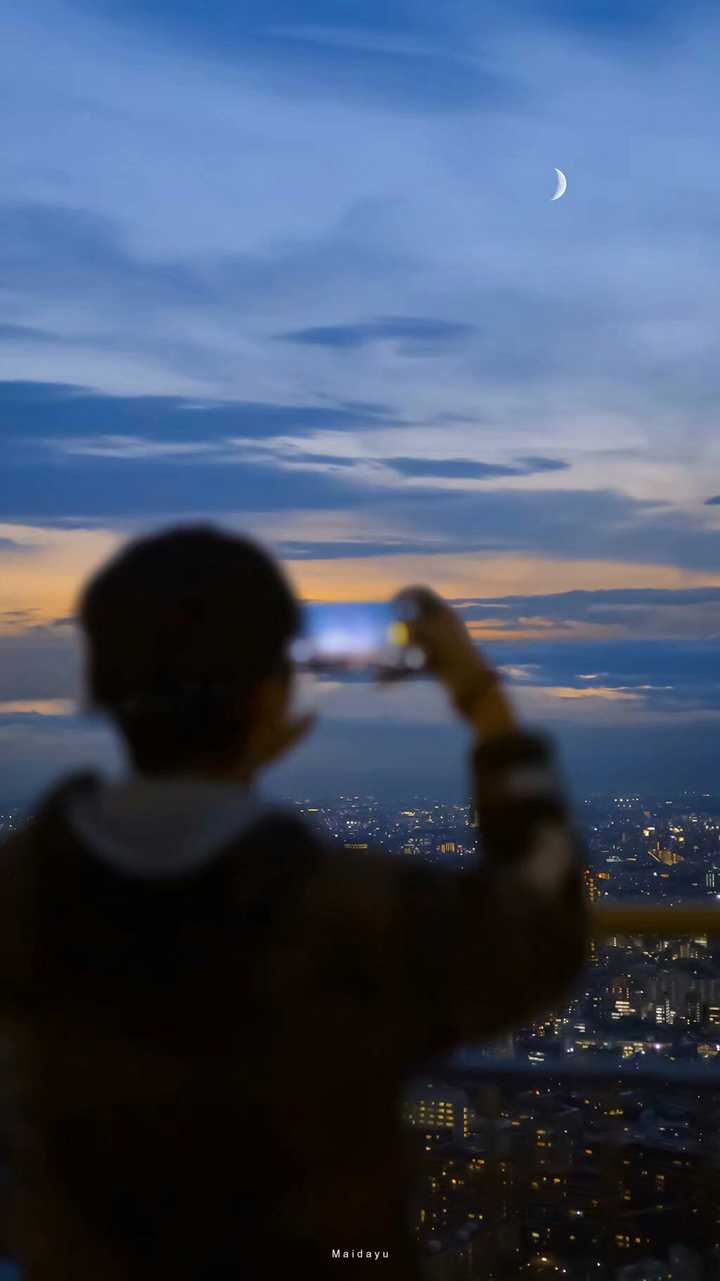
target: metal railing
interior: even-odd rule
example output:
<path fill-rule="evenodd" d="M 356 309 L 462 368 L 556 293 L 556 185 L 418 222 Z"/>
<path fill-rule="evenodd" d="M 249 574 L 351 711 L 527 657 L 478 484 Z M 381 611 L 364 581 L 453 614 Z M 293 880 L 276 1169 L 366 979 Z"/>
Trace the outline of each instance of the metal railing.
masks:
<path fill-rule="evenodd" d="M 614 934 L 622 935 L 691 936 L 696 934 L 720 935 L 720 905 L 717 907 L 691 903 L 669 906 L 632 901 L 627 903 L 593 904 L 591 908 L 591 931 L 595 938 L 602 939 Z"/>

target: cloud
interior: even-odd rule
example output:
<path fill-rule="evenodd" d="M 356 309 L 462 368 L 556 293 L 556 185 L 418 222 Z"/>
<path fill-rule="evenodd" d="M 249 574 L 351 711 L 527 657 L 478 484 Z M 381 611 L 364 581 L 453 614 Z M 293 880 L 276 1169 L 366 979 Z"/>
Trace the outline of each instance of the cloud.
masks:
<path fill-rule="evenodd" d="M 105 10 L 124 20 L 125 31 L 132 17 L 147 41 L 150 32 L 168 43 L 202 50 L 218 64 L 241 65 L 247 80 L 287 93 L 300 88 L 320 105 L 338 101 L 376 102 L 380 107 L 397 112 L 424 110 L 427 104 L 428 85 L 432 85 L 434 111 L 453 113 L 468 108 L 498 105 L 518 95 L 519 87 L 496 73 L 489 58 L 470 57 L 462 47 L 462 26 L 447 13 L 445 23 L 437 23 L 427 13 L 410 14 L 406 6 L 395 3 L 380 6 L 375 0 L 363 9 L 361 25 L 352 10 L 347 14 L 318 0 L 302 13 L 280 0 L 267 6 L 252 2 L 239 11 L 221 0 L 204 10 L 195 4 L 153 13 L 134 0 L 125 7 L 105 0 Z"/>
<path fill-rule="evenodd" d="M 30 699 L 26 700 L 0 700 L 0 718 L 31 714 L 42 716 L 70 716 L 77 710 L 74 701 L 69 699 L 49 699 L 43 700 Z"/>
<path fill-rule="evenodd" d="M 77 636 L 69 629 L 32 626 L 0 631 L 0 714 L 36 708 L 60 707 L 75 702 L 82 697 L 82 661 Z"/>
<path fill-rule="evenodd" d="M 550 632 L 583 635 L 584 629 L 605 628 L 609 634 L 628 637 L 705 638 L 709 640 L 720 636 L 720 588 L 708 586 L 679 590 L 636 588 L 618 588 L 564 592 L 548 595 L 503 597 L 501 601 L 479 600 L 473 603 L 466 600 L 462 602 L 463 617 L 480 636 L 490 621 L 510 637 L 514 631 L 525 633 L 529 627 Z M 495 604 L 503 611 L 493 620 L 491 611 Z M 594 679 L 599 673 L 591 671 L 584 679 Z M 539 611 L 529 615 L 529 608 Z"/>
<path fill-rule="evenodd" d="M 270 771 L 264 784 L 267 794 L 336 802 L 338 794 L 353 792 L 405 803 L 419 796 L 467 802 L 467 754 L 470 744 L 463 727 L 438 704 L 427 704 L 425 718 L 403 719 L 396 699 L 388 695 L 384 713 L 377 720 L 356 718 L 346 706 L 344 718 L 325 715 L 302 747 Z M 559 749 L 561 770 L 572 788 L 571 799 L 578 805 L 585 795 L 631 788 L 641 793 L 678 796 L 682 789 L 714 791 L 716 780 L 718 720 L 668 720 L 656 722 L 651 734 L 646 721 L 632 719 L 630 703 L 548 699 L 540 692 L 534 707 L 525 708 L 530 724 L 551 725 Z M 39 797 L 59 776 L 78 769 L 94 769 L 112 777 L 124 767 L 118 742 L 108 728 L 82 718 L 28 715 L 0 719 L 0 767 L 3 779 L 2 802 L 37 807 Z"/>
<path fill-rule="evenodd" d="M 570 464 L 560 459 L 533 456 L 518 459 L 521 469 L 527 473 L 534 473 L 551 472 L 564 470 L 568 468 Z"/>
<path fill-rule="evenodd" d="M 77 771 L 97 770 L 109 776 L 120 774 L 124 763 L 124 754 L 115 736 L 105 725 L 80 717 L 60 715 L 45 715 L 27 712 L 0 715 L 0 769 L 2 773 L 2 804 L 7 805 L 23 805 L 36 812 L 42 794 L 57 782 L 58 778 Z"/>
<path fill-rule="evenodd" d="M 415 429 L 386 414 L 386 407 L 238 403 L 178 397 L 108 395 L 73 385 L 0 383 L 0 413 L 4 425 L 6 490 L 4 515 L 14 520 L 117 519 L 212 512 L 223 513 L 345 509 L 374 511 L 372 548 L 395 555 L 399 545 L 418 540 L 428 551 L 487 552 L 490 548 L 607 559 L 632 557 L 638 563 L 670 563 L 711 571 L 720 561 L 720 529 L 704 521 L 699 511 L 679 509 L 666 500 L 633 497 L 613 489 L 558 487 L 558 478 L 572 473 L 566 460 L 505 452 L 504 462 L 448 454 L 434 457 L 394 452 L 404 432 L 411 437 Z M 287 537 L 281 550 L 290 557 L 297 543 L 304 558 L 317 539 Z M 325 547 L 326 555 L 337 557 L 343 548 Z"/>
<path fill-rule="evenodd" d="M 37 607 L 18 609 L 3 609 L 0 613 L 0 628 L 4 632 L 17 628 L 30 628 L 39 620 L 39 611 Z M 2 548 L 2 540 L 0 540 L 0 551 Z"/>
<path fill-rule="evenodd" d="M 537 597 L 505 597 L 497 601 L 460 599 L 456 603 L 471 626 L 477 621 L 479 642 L 512 685 L 530 692 L 530 710 L 540 715 L 544 707 L 556 720 L 586 714 L 578 704 L 634 704 L 634 714 L 683 722 L 720 709 L 717 673 L 719 588 L 680 591 L 614 590 L 603 592 L 568 592 L 540 597 L 547 626 L 526 625 Z M 46 705 L 83 698 L 82 656 L 74 620 L 64 613 L 39 620 L 37 608 L 17 609 L 0 618 L 0 704 Z M 342 688 L 334 702 L 323 707 L 324 714 L 374 718 L 389 714 L 422 719 L 442 717 L 442 697 L 436 689 L 421 682 L 392 700 Z M 73 571 L 73 595 L 82 578 L 118 544 L 104 536 L 78 530 L 58 533 L 57 543 L 48 554 L 47 569 L 53 589 Z M 603 633 L 586 624 L 605 602 L 618 600 L 635 605 L 637 612 L 625 628 Z M 667 610 L 674 610 L 683 621 L 669 645 L 662 632 Z M 487 613 L 497 604 L 496 626 L 486 627 Z M 40 579 L 29 591 L 38 600 Z M 19 569 L 23 586 L 27 587 L 27 573 Z"/>
<path fill-rule="evenodd" d="M 10 701 L 66 698 L 70 657 L 20 617 L 65 617 L 78 578 L 126 532 L 168 518 L 216 515 L 271 539 L 303 587 L 316 596 L 383 594 L 407 575 L 427 577 L 459 600 L 479 599 L 464 612 L 508 667 L 539 670 L 522 681 L 539 714 L 572 729 L 570 718 L 632 717 L 648 725 L 696 724 L 716 706 L 712 670 L 719 632 L 716 598 L 605 596 L 598 589 L 717 587 L 720 536 L 707 484 L 717 467 L 716 301 L 710 276 L 720 205 L 714 121 L 707 109 L 717 82 L 718 15 L 711 5 L 626 5 L 524 0 L 516 7 L 368 0 L 360 25 L 355 11 L 315 0 L 300 15 L 283 0 L 162 7 L 112 1 L 8 0 L 0 72 L 13 105 L 13 128 L 2 135 L 4 200 L 0 205 L 1 371 L 0 422 L 3 441 L 2 632 L 26 633 L 27 684 L 15 689 L 21 654 L 12 657 L 1 696 Z M 656 773 L 702 766 L 700 747 L 672 731 L 632 740 Z M 584 684 L 577 672 L 601 674 L 604 687 L 642 694 L 635 700 L 551 695 Z M 608 724 L 603 748 L 634 769 L 621 732 Z M 555 164 L 569 173 L 568 197 L 550 204 Z M 563 591 L 579 584 L 591 590 L 580 599 Z"/>
<path fill-rule="evenodd" d="M 432 355 L 436 350 L 443 351 L 451 343 L 471 335 L 476 330 L 474 325 L 427 318 L 397 316 L 381 318 L 363 323 L 306 328 L 276 335 L 277 340 L 333 348 L 355 348 L 382 341 L 397 342 L 399 354 L 414 355 Z"/>
<path fill-rule="evenodd" d="M 547 686 L 543 688 L 543 692 L 547 697 L 562 699 L 575 699 L 600 698 L 609 701 L 626 701 L 636 702 L 642 700 L 642 693 L 638 690 L 631 690 L 621 687 L 596 686 L 585 688 L 569 686 Z"/>
<path fill-rule="evenodd" d="M 387 426 L 403 421 L 388 406 L 354 405 L 290 404 L 224 400 L 212 397 L 200 402 L 188 396 L 134 395 L 109 394 L 79 385 L 47 382 L 0 381 L 0 408 L 4 435 L 16 446 L 26 441 L 77 440 L 86 436 L 92 441 L 107 434 L 154 440 L 177 439 L 182 432 L 207 445 L 237 437 L 253 440 L 291 434 L 300 438 L 317 430 L 352 431 L 380 425 Z"/>
<path fill-rule="evenodd" d="M 0 342 L 43 342 L 62 341 L 61 337 L 49 331 L 34 328 L 29 326 L 0 324 Z"/>
<path fill-rule="evenodd" d="M 503 664 L 499 665 L 498 670 L 510 680 L 517 682 L 534 679 L 539 671 L 539 665 L 532 663 L 527 663 L 521 664 L 518 663 L 514 664 Z"/>
<path fill-rule="evenodd" d="M 521 639 L 514 642 L 485 642 L 486 651 L 503 665 L 515 697 L 526 715 L 557 725 L 572 725 L 579 717 L 583 723 L 654 726 L 663 730 L 714 722 L 720 717 L 720 694 L 716 681 L 717 645 L 697 640 L 680 640 L 670 647 L 663 640 L 586 639 L 562 643 Z M 520 679 L 510 674 L 510 670 L 531 657 L 535 666 Z"/>
<path fill-rule="evenodd" d="M 643 43 L 666 40 L 684 26 L 684 20 L 672 0 L 655 0 L 652 4 L 636 3 L 628 5 L 621 0 L 607 0 L 603 3 L 591 0 L 521 0 L 517 11 L 557 23 L 564 28 L 570 25 L 585 35 L 590 34 L 623 44 L 631 41 Z M 685 13 L 711 11 L 708 0 L 691 0 Z"/>
<path fill-rule="evenodd" d="M 101 386 L 185 390 L 263 399 L 303 389 L 345 400 L 362 398 L 368 381 L 413 416 L 472 411 L 501 431 L 528 431 L 528 414 L 535 417 L 532 449 L 598 439 L 588 408 L 607 422 L 602 440 L 646 444 L 646 431 L 668 441 L 677 436 L 677 415 L 704 436 L 717 386 L 712 345 L 707 338 L 711 299 L 702 271 L 715 226 L 714 133 L 702 106 L 714 81 L 711 10 L 684 9 L 680 27 L 647 24 L 658 36 L 651 60 L 598 42 L 597 27 L 529 5 L 509 18 L 500 6 L 453 5 L 440 22 L 428 12 L 364 10 L 362 26 L 317 6 L 289 25 L 288 13 L 229 12 L 223 5 L 147 14 L 147 6 L 24 4 L 10 0 L 4 71 L 15 98 L 18 127 L 5 141 L 8 206 L 0 267 L 10 290 L 7 323 L 59 337 L 58 351 L 19 344 L 11 356 L 35 377 L 61 368 Z M 468 335 L 436 360 L 377 360 L 374 344 L 345 348 L 271 341 L 276 334 L 341 332 L 350 316 L 439 318 Z M 551 207 L 546 189 L 559 152 L 571 178 L 569 197 Z M 667 183 L 666 151 L 680 141 L 678 182 Z M 62 68 L 72 63 L 83 94 L 70 93 Z M 39 59 L 46 69 L 41 87 L 27 73 Z M 668 101 L 668 70 L 679 93 Z M 628 163 L 617 165 L 619 138 Z"/>
<path fill-rule="evenodd" d="M 11 538 L 4 537 L 0 539 L 0 552 L 8 552 L 6 551 L 19 552 L 23 546 Z"/>
<path fill-rule="evenodd" d="M 480 479 L 516 476 L 566 469 L 569 465 L 561 461 L 538 458 L 530 458 L 519 460 L 519 466 L 496 464 L 460 458 L 449 458 L 445 459 L 388 457 L 383 459 L 384 464 L 406 476 L 415 477 L 430 477 L 460 479 Z"/>
<path fill-rule="evenodd" d="M 191 457 L 200 455 L 215 456 L 219 449 L 212 442 L 167 440 L 155 441 L 141 437 L 114 435 L 97 435 L 90 438 L 63 438 L 56 441 L 37 442 L 41 444 L 46 444 L 65 455 L 89 458 L 144 459 Z"/>

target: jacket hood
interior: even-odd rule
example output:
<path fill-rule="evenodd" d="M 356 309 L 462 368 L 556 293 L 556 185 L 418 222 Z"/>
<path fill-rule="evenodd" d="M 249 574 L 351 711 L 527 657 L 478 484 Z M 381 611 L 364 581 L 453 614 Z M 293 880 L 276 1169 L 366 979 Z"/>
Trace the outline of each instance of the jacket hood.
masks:
<path fill-rule="evenodd" d="M 66 819 L 89 851 L 126 874 L 156 878 L 180 876 L 198 869 L 218 855 L 227 844 L 238 839 L 259 820 L 273 814 L 288 816 L 288 811 L 239 785 L 187 779 L 138 777 L 116 783 L 96 782 L 94 787 L 78 788 L 67 798 Z"/>

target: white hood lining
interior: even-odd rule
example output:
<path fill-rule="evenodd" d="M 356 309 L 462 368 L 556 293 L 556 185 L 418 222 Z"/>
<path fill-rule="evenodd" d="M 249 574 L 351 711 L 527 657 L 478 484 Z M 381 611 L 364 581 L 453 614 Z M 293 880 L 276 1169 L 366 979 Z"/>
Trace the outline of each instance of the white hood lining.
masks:
<path fill-rule="evenodd" d="M 227 844 L 240 836 L 259 819 L 274 813 L 287 815 L 288 811 L 239 785 L 181 778 L 152 778 L 136 777 L 124 782 L 103 785 L 89 793 L 81 793 L 70 799 L 67 815 L 69 822 L 88 848 L 102 860 L 127 873 L 149 878 L 181 876 L 211 862 Z"/>

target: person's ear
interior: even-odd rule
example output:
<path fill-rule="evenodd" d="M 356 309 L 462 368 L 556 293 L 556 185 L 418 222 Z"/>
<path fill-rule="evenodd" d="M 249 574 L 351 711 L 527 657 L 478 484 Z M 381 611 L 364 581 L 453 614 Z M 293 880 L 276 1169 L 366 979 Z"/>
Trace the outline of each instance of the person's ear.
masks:
<path fill-rule="evenodd" d="M 290 695 L 290 684 L 286 675 L 282 673 L 269 676 L 263 679 L 258 685 L 254 693 L 252 709 L 254 721 L 258 724 L 275 724 L 279 721 L 286 721 Z"/>
<path fill-rule="evenodd" d="M 261 768 L 270 764 L 291 750 L 312 731 L 317 721 L 317 714 L 310 712 L 293 719 L 277 721 L 264 732 L 260 732 L 255 742 L 252 762 L 253 768 Z"/>
<path fill-rule="evenodd" d="M 251 708 L 251 728 L 247 745 L 248 759 L 253 769 L 267 765 L 290 750 L 314 727 L 317 717 L 311 713 L 291 718 L 289 711 L 291 682 L 287 675 L 268 677 L 254 692 Z"/>
<path fill-rule="evenodd" d="M 246 705 L 247 743 L 251 748 L 266 735 L 270 726 L 277 722 L 279 714 L 279 700 L 275 682 L 270 678 L 265 678 L 257 684 L 250 694 Z"/>

